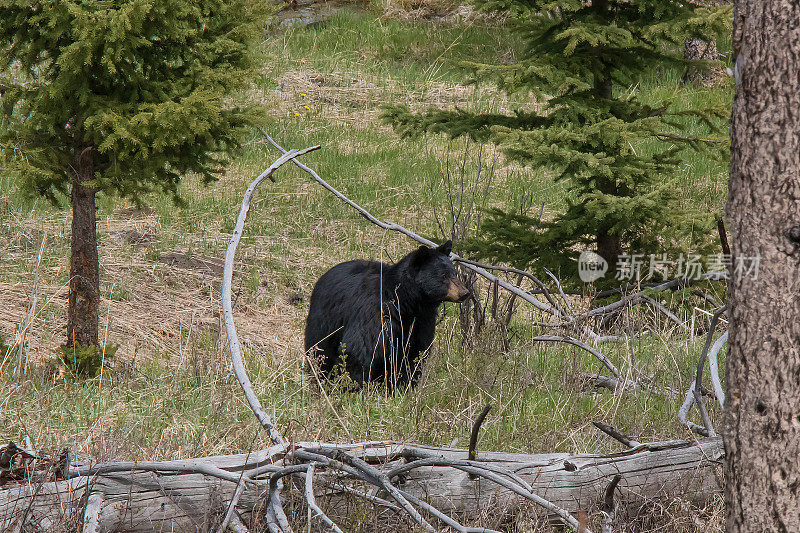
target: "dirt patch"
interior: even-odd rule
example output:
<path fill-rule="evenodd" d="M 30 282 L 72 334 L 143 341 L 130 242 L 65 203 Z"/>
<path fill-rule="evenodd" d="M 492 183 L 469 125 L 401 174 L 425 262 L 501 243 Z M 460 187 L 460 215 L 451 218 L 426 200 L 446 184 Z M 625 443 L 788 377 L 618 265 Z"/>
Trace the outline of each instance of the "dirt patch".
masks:
<path fill-rule="evenodd" d="M 288 0 L 285 7 L 273 15 L 267 22 L 268 31 L 274 33 L 278 33 L 293 27 L 306 26 L 319 23 L 329 18 L 338 12 L 342 7 L 346 6 L 352 9 L 358 9 L 359 5 L 351 2 L 335 1 L 293 0 Z"/>
<path fill-rule="evenodd" d="M 469 23 L 475 21 L 479 21 L 499 23 L 504 22 L 507 15 L 500 13 L 485 13 L 478 11 L 473 5 L 463 5 L 459 2 L 455 2 L 451 0 L 383 0 L 383 17 L 402 21 L 429 20 L 446 23 L 452 23 L 456 22 Z"/>
<path fill-rule="evenodd" d="M 224 261 L 220 259 L 191 255 L 191 256 L 181 252 L 169 252 L 171 253 L 161 254 L 159 261 L 164 264 L 182 269 L 197 270 L 204 271 L 221 278 L 224 270 Z"/>
<path fill-rule="evenodd" d="M 110 233 L 111 238 L 134 246 L 146 246 L 156 241 L 156 235 L 151 232 L 140 232 L 136 230 L 121 230 L 119 231 L 115 231 Z"/>

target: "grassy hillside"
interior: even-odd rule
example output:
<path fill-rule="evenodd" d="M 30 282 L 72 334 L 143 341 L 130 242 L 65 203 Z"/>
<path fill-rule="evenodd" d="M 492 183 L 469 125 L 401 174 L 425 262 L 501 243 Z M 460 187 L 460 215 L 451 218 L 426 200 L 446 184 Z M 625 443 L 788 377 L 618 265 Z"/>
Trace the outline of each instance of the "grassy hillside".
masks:
<path fill-rule="evenodd" d="M 22 196 L 14 174 L 0 171 L 0 332 L 10 344 L 22 337 L 21 325 L 38 270 L 36 317 L 24 335 L 30 346 L 26 375 L 12 379 L 12 356 L 0 357 L 0 441 L 30 439 L 36 448 L 70 447 L 79 457 L 149 459 L 217 454 L 266 445 L 229 369 L 226 342 L 219 315 L 222 259 L 245 186 L 279 155 L 256 131 L 245 140 L 224 176 L 209 188 L 190 175 L 182 183 L 183 208 L 155 195 L 144 210 L 115 199 L 101 198 L 98 217 L 101 270 L 101 337 L 121 346 L 100 377 L 85 382 L 64 374 L 57 363 L 56 347 L 64 341 L 70 211 Z M 675 420 L 682 397 L 649 393 L 623 394 L 588 388 L 578 375 L 603 369 L 584 351 L 528 341 L 540 331 L 529 322 L 541 317 L 523 306 L 513 318 L 511 344 L 504 348 L 502 328 L 492 322 L 470 346 L 462 344 L 456 306 L 448 306 L 418 389 L 389 397 L 380 388 L 353 392 L 333 385 L 324 394 L 303 370 L 302 329 L 312 285 L 329 266 L 356 257 L 394 262 L 416 246 L 406 238 L 374 227 L 288 164 L 257 192 L 239 249 L 234 280 L 234 308 L 250 376 L 265 407 L 273 412 L 278 425 L 291 439 L 353 440 L 387 438 L 466 447 L 472 420 L 487 402 L 494 406 L 483 427 L 480 448 L 514 451 L 617 451 L 621 447 L 592 428 L 591 420 L 603 420 L 642 440 L 689 437 Z M 511 99 L 490 87 L 460 86 L 459 59 L 512 62 L 522 43 L 498 21 L 471 18 L 465 21 L 384 18 L 373 9 L 350 7 L 310 26 L 274 31 L 264 43 L 267 60 L 251 94 L 264 104 L 268 132 L 286 147 L 323 146 L 302 159 L 326 180 L 379 217 L 395 221 L 433 238 L 440 238 L 435 218 L 448 207 L 446 181 L 478 183 L 480 203 L 537 209 L 544 202 L 546 215 L 560 210 L 564 190 L 541 172 L 510 165 L 492 149 L 439 138 L 400 139 L 378 118 L 384 104 L 404 102 L 419 110 L 430 106 L 504 110 L 527 104 L 523 94 Z M 655 333 L 628 341 L 603 343 L 604 353 L 627 375 L 649 378 L 656 385 L 682 391 L 689 385 L 703 339 L 684 335 L 642 307 L 624 316 L 632 324 L 647 325 Z M 677 188 L 685 202 L 709 213 L 721 211 L 727 188 L 727 165 L 694 154 L 684 162 Z M 699 88 L 682 84 L 679 71 L 654 72 L 630 89 L 654 100 L 672 96 L 687 107 L 700 102 L 730 100 L 731 87 Z M 670 304 L 696 325 L 707 323 L 700 300 L 675 294 Z M 37 253 L 43 238 L 46 249 L 37 268 Z M 588 300 L 574 298 L 573 306 L 587 308 Z"/>

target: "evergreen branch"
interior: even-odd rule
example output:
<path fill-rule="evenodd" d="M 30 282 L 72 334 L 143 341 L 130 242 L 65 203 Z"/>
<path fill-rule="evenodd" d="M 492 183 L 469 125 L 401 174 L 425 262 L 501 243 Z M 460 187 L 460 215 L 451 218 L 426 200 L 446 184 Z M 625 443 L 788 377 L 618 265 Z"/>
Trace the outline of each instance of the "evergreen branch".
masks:
<path fill-rule="evenodd" d="M 726 141 L 722 139 L 715 139 L 695 137 L 684 137 L 668 133 L 656 133 L 652 135 L 660 140 L 672 140 L 691 143 L 723 144 L 726 144 Z"/>

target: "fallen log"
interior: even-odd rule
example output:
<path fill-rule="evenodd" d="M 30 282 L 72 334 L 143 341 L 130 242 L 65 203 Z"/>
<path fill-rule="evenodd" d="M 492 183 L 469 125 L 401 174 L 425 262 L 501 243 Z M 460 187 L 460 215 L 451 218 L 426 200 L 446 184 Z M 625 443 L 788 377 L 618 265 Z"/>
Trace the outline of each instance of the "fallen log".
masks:
<path fill-rule="evenodd" d="M 446 527 L 465 533 L 497 533 L 490 529 L 463 525 L 458 519 L 474 521 L 488 514 L 511 513 L 531 501 L 574 531 L 590 532 L 589 525 L 598 523 L 598 511 L 603 532 L 613 529 L 614 509 L 650 501 L 665 504 L 677 498 L 702 505 L 721 491 L 718 471 L 724 452 L 720 437 L 697 442 L 673 441 L 643 444 L 627 439 L 628 451 L 609 455 L 555 453 L 532 455 L 495 452 L 475 454 L 474 443 L 481 422 L 476 422 L 470 451 L 387 442 L 334 445 L 323 443 L 289 443 L 274 426 L 255 393 L 245 371 L 234 326 L 230 294 L 233 258 L 254 189 L 283 163 L 291 160 L 369 219 L 384 228 L 402 231 L 426 245 L 433 243 L 397 225 L 381 222 L 323 182 L 317 175 L 294 158 L 317 147 L 287 151 L 248 187 L 226 256 L 223 280 L 223 309 L 234 371 L 253 413 L 270 436 L 272 448 L 244 454 L 160 462 L 70 463 L 68 452 L 56 458 L 36 455 L 11 445 L 0 451 L 0 531 L 132 531 L 231 531 L 246 533 L 250 528 L 269 529 L 270 533 L 293 533 L 291 520 L 306 520 L 310 531 L 314 520 L 333 531 L 341 531 L 332 517 L 346 515 L 351 497 L 391 510 L 428 531 Z M 599 351 L 572 337 L 542 336 L 537 340 L 575 343 L 605 362 L 615 376 L 620 374 Z M 305 514 L 285 513 L 284 499 L 288 494 L 305 500 Z M 520 290 L 494 278 L 495 282 L 548 311 L 549 307 Z M 614 310 L 626 303 L 617 303 L 581 316 Z M 493 276 L 472 264 L 472 269 L 491 280 Z"/>
<path fill-rule="evenodd" d="M 299 471 L 296 482 L 301 483 L 308 473 L 294 463 L 303 452 L 333 456 L 342 452 L 367 462 L 389 478 L 398 489 L 446 513 L 469 520 L 479 517 L 482 510 L 499 507 L 511 513 L 526 501 L 518 487 L 529 487 L 529 491 L 570 513 L 598 511 L 602 507 L 607 488 L 618 474 L 617 506 L 639 505 L 644 501 L 668 502 L 677 497 L 702 505 L 721 490 L 717 470 L 723 459 L 723 442 L 718 438 L 692 443 L 680 441 L 642 444 L 620 453 L 605 455 L 556 453 L 531 455 L 494 452 L 478 453 L 475 461 L 470 461 L 468 451 L 385 442 L 338 445 L 307 443 L 275 446 L 252 453 L 160 462 L 71 465 L 69 480 L 15 484 L 0 491 L 0 531 L 52 531 L 55 524 L 82 522 L 84 531 L 210 531 L 220 523 L 241 476 L 252 476 L 252 482 L 246 484 L 234 512 L 250 528 L 263 521 L 269 489 L 269 476 L 290 467 Z M 316 464 L 313 490 L 319 505 L 333 516 L 345 497 L 361 494 L 370 505 L 388 504 L 380 494 L 340 469 L 330 465 Z M 469 474 L 481 473 L 474 481 Z"/>

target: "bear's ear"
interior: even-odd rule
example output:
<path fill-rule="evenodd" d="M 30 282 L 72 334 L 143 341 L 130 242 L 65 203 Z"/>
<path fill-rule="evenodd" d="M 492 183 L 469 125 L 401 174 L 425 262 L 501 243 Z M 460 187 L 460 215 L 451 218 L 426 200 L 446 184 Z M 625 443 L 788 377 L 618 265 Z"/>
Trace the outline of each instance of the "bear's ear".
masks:
<path fill-rule="evenodd" d="M 410 263 L 411 267 L 415 270 L 421 269 L 424 264 L 429 258 L 432 250 L 428 247 L 423 245 L 416 250 L 411 254 L 411 259 Z"/>
<path fill-rule="evenodd" d="M 444 254 L 444 255 L 449 256 L 452 250 L 452 241 L 448 240 L 437 248 L 437 251 Z"/>

